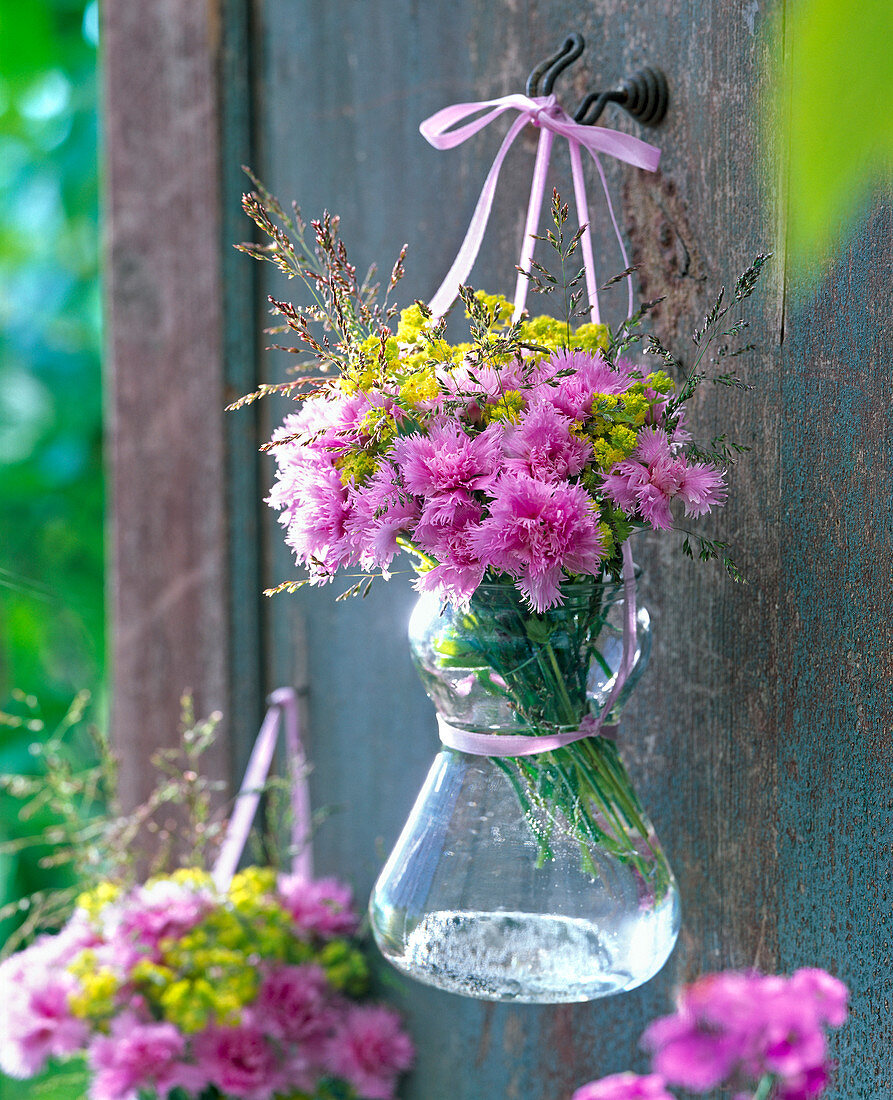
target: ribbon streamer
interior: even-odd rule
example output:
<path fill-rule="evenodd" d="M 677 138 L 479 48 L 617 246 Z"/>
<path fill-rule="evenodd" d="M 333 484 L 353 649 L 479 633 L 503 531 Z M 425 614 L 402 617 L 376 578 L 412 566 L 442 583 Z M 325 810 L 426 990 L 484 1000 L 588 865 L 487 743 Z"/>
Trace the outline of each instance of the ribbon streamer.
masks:
<path fill-rule="evenodd" d="M 312 851 L 310 840 L 311 813 L 306 759 L 301 739 L 297 695 L 293 688 L 279 688 L 268 697 L 268 709 L 255 742 L 212 875 L 216 888 L 223 893 L 227 890 L 243 853 L 258 806 L 263 787 L 269 774 L 280 730 L 280 720 L 284 719 L 284 729 L 290 779 L 292 818 L 291 836 L 292 852 L 292 874 L 309 881 L 313 876 Z"/>
<path fill-rule="evenodd" d="M 612 206 L 603 170 L 597 154 L 602 153 L 648 171 L 656 171 L 660 157 L 660 150 L 630 135 L 612 129 L 578 124 L 565 112 L 554 95 L 537 97 L 514 94 L 491 100 L 451 105 L 422 121 L 420 132 L 433 147 L 443 150 L 458 146 L 507 111 L 519 111 L 502 143 L 486 178 L 464 241 L 444 281 L 429 303 L 435 319 L 442 317 L 455 300 L 460 286 L 466 282 L 479 251 L 489 217 L 502 164 L 513 142 L 529 122 L 542 129 L 534 173 L 519 267 L 529 271 L 540 214 L 553 139 L 556 134 L 569 140 L 576 206 L 580 225 L 585 226 L 581 244 L 593 322 L 599 322 L 597 288 L 580 151 L 584 147 L 595 161 L 625 265 L 629 266 L 619 227 Z M 516 285 L 514 319 L 523 312 L 529 279 L 520 274 Z M 630 313 L 632 309 L 632 280 L 629 276 Z M 482 116 L 464 121 L 486 110 Z"/>

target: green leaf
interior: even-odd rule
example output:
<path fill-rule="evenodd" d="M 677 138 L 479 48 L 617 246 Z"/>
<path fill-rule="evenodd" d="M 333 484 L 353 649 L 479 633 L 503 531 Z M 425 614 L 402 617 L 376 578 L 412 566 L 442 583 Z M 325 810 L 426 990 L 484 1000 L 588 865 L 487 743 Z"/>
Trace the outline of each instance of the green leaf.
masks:
<path fill-rule="evenodd" d="M 776 24 L 776 63 L 770 86 L 774 91 L 781 153 L 786 158 L 788 207 L 787 234 L 789 253 L 795 267 L 805 273 L 827 258 L 893 166 L 893 66 L 889 61 L 893 36 L 893 4 L 888 0 L 869 0 L 848 4 L 835 0 L 805 0 L 787 7 L 785 18 Z"/>

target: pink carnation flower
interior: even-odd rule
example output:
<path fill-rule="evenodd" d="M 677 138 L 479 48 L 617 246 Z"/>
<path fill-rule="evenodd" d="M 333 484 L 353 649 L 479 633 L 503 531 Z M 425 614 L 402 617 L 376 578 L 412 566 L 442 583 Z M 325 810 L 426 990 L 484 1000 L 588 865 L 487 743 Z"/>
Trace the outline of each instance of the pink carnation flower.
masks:
<path fill-rule="evenodd" d="M 594 397 L 596 393 L 615 394 L 625 392 L 636 379 L 625 369 L 613 370 L 600 353 L 595 355 L 583 351 L 562 349 L 553 353 L 547 362 L 552 372 L 550 381 L 535 387 L 531 395 L 531 403 L 548 403 L 573 420 L 584 420 L 590 416 Z"/>
<path fill-rule="evenodd" d="M 620 1073 L 585 1085 L 573 1094 L 572 1100 L 675 1100 L 665 1089 L 663 1079 L 658 1075 L 640 1076 L 630 1073 Z"/>
<path fill-rule="evenodd" d="M 504 474 L 493 488 L 494 499 L 489 514 L 470 538 L 471 545 L 483 563 L 508 573 L 536 611 L 540 612 L 561 602 L 560 584 L 563 572 L 597 575 L 605 551 L 597 526 L 597 517 L 592 500 L 580 485 L 552 484 L 521 475 Z"/>
<path fill-rule="evenodd" d="M 0 1001 L 0 1069 L 10 1076 L 18 1078 L 32 1077 L 43 1069 L 49 1059 L 70 1054 L 83 1048 L 88 1032 L 86 1024 L 73 1016 L 69 1007 L 69 996 L 76 987 L 75 979 L 63 971 L 54 972 L 41 964 L 39 951 L 32 957 L 28 949 L 4 961 L 0 968 L 0 987 L 4 991 Z"/>
<path fill-rule="evenodd" d="M 414 1054 L 412 1042 L 402 1030 L 399 1015 L 383 1007 L 364 1006 L 348 1009 L 338 1033 L 329 1046 L 327 1062 L 332 1073 L 347 1080 L 364 1100 L 390 1100 L 394 1095 L 397 1077 L 412 1065 Z"/>
<path fill-rule="evenodd" d="M 506 471 L 524 473 L 539 480 L 562 481 L 580 473 L 591 453 L 591 448 L 581 439 L 571 432 L 572 421 L 551 405 L 541 404 L 531 408 L 515 428 L 507 430 L 504 445 L 507 458 L 505 465 Z"/>
<path fill-rule="evenodd" d="M 307 880 L 295 875 L 280 875 L 278 882 L 278 892 L 281 903 L 290 913 L 300 931 L 329 938 L 353 934 L 358 926 L 359 919 L 353 909 L 352 893 L 349 887 L 333 878 L 314 880 Z"/>
<path fill-rule="evenodd" d="M 322 1054 L 326 1040 L 331 1036 L 337 1017 L 331 1005 L 331 988 L 321 967 L 313 965 L 275 967 L 265 975 L 252 1008 L 252 1019 L 269 1035 L 282 1041 L 301 1044 L 303 1059 L 308 1062 L 317 1061 Z"/>
<path fill-rule="evenodd" d="M 485 569 L 473 545 L 473 536 L 478 531 L 483 511 L 482 506 L 464 491 L 457 490 L 453 493 L 440 495 L 427 502 L 413 535 L 413 540 L 423 552 L 436 560 L 439 564 L 422 574 L 415 584 L 420 592 L 436 592 L 440 598 L 456 603 L 465 603 L 483 580 Z"/>
<path fill-rule="evenodd" d="M 442 420 L 433 424 L 426 436 L 416 433 L 399 438 L 394 444 L 392 456 L 401 473 L 407 489 L 413 494 L 428 497 L 457 490 L 474 491 L 488 488 L 497 476 L 502 458 L 500 439 L 502 429 L 499 424 L 493 424 L 476 436 L 468 436 L 454 421 Z"/>
<path fill-rule="evenodd" d="M 109 941 L 121 940 L 124 948 L 131 946 L 154 955 L 163 939 L 173 939 L 182 937 L 202 920 L 213 903 L 210 893 L 206 889 L 198 890 L 192 886 L 165 879 L 138 888 L 121 901 L 109 907 L 104 914 L 104 930 Z"/>
<path fill-rule="evenodd" d="M 667 529 L 674 525 L 669 503 L 677 496 L 683 501 L 686 515 L 700 515 L 726 500 L 723 473 L 709 464 L 697 463 L 689 465 L 681 455 L 676 456 L 664 430 L 647 426 L 639 434 L 638 446 L 630 458 L 619 463 L 603 479 L 603 491 L 614 503 L 631 514 L 637 512 L 656 529 Z"/>
<path fill-rule="evenodd" d="M 828 1078 L 827 1043 L 824 1028 L 831 1019 L 842 1021 L 846 1002 L 846 988 L 822 971 L 802 971 L 791 978 L 731 972 L 705 976 L 682 991 L 676 1014 L 655 1021 L 644 1033 L 643 1042 L 653 1053 L 653 1066 L 666 1080 L 698 1093 L 741 1081 L 755 1082 L 768 1072 L 780 1080 L 779 1095 L 788 1100 L 807 1100 L 820 1094 Z"/>
<path fill-rule="evenodd" d="M 186 1043 L 183 1035 L 171 1023 L 141 1022 L 129 1013 L 113 1019 L 109 1036 L 98 1036 L 89 1047 L 89 1060 L 93 1075 L 90 1093 L 91 1100 L 135 1100 L 140 1093 L 151 1090 L 162 1097 L 176 1086 L 199 1092 L 208 1081 L 197 1068 L 182 1063 Z"/>
<path fill-rule="evenodd" d="M 364 485 L 349 489 L 350 511 L 344 525 L 350 542 L 361 561 L 366 564 L 386 569 L 398 551 L 397 537 L 411 532 L 420 515 L 419 503 L 403 486 L 397 468 L 385 461 Z"/>
<path fill-rule="evenodd" d="M 231 1028 L 215 1027 L 199 1034 L 193 1041 L 194 1055 L 206 1080 L 215 1085 L 225 1094 L 245 1100 L 269 1100 L 277 1090 L 287 1085 L 274 1048 L 259 1027 L 249 1024 Z"/>
<path fill-rule="evenodd" d="M 342 482 L 340 473 L 325 456 L 314 455 L 302 465 L 289 467 L 287 478 L 284 474 L 268 499 L 271 506 L 285 508 L 278 521 L 286 528 L 285 542 L 293 549 L 297 563 L 306 565 L 313 581 L 323 583 L 330 580 L 337 568 L 355 561 L 348 531 L 351 510 L 348 491 Z"/>

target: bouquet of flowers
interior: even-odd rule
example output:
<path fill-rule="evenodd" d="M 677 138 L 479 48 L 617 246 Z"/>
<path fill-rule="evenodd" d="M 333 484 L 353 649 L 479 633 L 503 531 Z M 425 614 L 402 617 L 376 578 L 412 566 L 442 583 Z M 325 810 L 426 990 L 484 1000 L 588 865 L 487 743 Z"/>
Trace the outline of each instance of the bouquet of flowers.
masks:
<path fill-rule="evenodd" d="M 473 701 L 485 694 L 502 709 L 482 722 L 471 714 L 465 725 L 538 736 L 597 731 L 617 714 L 630 662 L 620 671 L 610 614 L 622 575 L 634 586 L 628 540 L 637 529 L 674 529 L 674 508 L 693 519 L 726 501 L 726 468 L 742 448 L 720 435 L 705 444 L 694 441 L 687 414 L 688 402 L 704 379 L 743 388 L 737 375 L 721 367 L 711 374 L 707 352 L 717 339 L 716 361 L 736 354 L 730 341 L 747 323 L 727 316 L 751 295 L 766 257 L 761 255 L 739 278 L 728 303 L 721 293 L 694 337 L 698 355 L 688 369 L 655 338 L 638 330 L 651 302 L 613 331 L 590 320 L 575 259 L 583 230 L 567 235 L 568 209 L 554 192 L 548 241 L 556 256 L 560 278 L 535 261 L 526 275 L 537 290 L 559 299 L 561 317 L 516 315 L 505 298 L 462 287 L 459 292 L 470 326 L 469 342 L 450 343 L 444 322 L 419 301 L 400 312 L 386 303 L 403 274 L 405 248 L 394 267 L 381 304 L 370 281 L 359 282 L 331 215 L 311 223 L 313 240 L 296 206 L 290 214 L 255 178 L 256 191 L 245 196 L 243 205 L 269 242 L 238 247 L 308 285 L 314 304 L 304 309 L 271 297 L 274 312 L 299 344 L 282 350 L 314 354 L 292 381 L 263 387 L 236 402 L 233 409 L 274 392 L 302 400 L 266 445 L 277 457 L 277 477 L 269 497 L 306 579 L 282 583 L 270 593 L 328 583 L 341 571 L 351 573 L 347 595 L 364 592 L 375 576 L 389 576 L 399 553 L 408 555 L 418 574 L 416 587 L 444 605 L 442 630 L 429 638 L 431 668 L 415 654 L 428 691 L 439 704 L 437 677 L 452 669 L 455 691 Z M 580 841 L 584 866 L 595 873 L 585 846 L 599 843 L 639 870 L 651 895 L 662 896 L 671 877 L 612 742 L 592 736 L 527 760 L 499 764 L 511 777 L 540 842 L 540 860 L 549 859 L 552 826 Z M 681 547 L 689 557 L 720 558 L 733 578 L 739 576 L 725 543 L 687 530 Z M 653 369 L 629 357 L 639 343 L 657 362 Z M 468 738 L 446 743 L 463 749 Z"/>
<path fill-rule="evenodd" d="M 553 195 L 554 233 L 548 233 L 566 276 L 562 283 L 539 264 L 531 275 L 543 291 L 563 294 L 563 318 L 517 316 L 505 298 L 463 288 L 460 292 L 470 324 L 471 342 L 450 344 L 443 325 L 421 302 L 401 311 L 392 332 L 396 310 L 376 306 L 369 283 L 359 284 L 331 216 L 314 223 L 315 243 L 308 245 L 300 215 L 289 216 L 264 189 L 245 198 L 245 208 L 270 239 L 270 244 L 239 246 L 309 284 L 316 304 L 304 310 L 271 298 L 275 310 L 302 342 L 288 351 L 313 350 L 323 373 L 302 371 L 297 380 L 264 387 L 235 403 L 233 409 L 270 392 L 298 395 L 304 403 L 272 437 L 279 472 L 268 503 L 279 511 L 287 542 L 313 585 L 329 582 L 341 568 L 360 567 L 359 589 L 375 574 L 387 574 L 400 550 L 410 554 L 419 573 L 418 589 L 464 606 L 484 582 L 514 586 L 531 612 L 541 613 L 563 602 L 562 586 L 581 578 L 621 575 L 623 545 L 636 528 L 673 529 L 672 505 L 678 502 L 687 518 L 700 516 L 726 501 L 725 467 L 737 451 L 722 435 L 705 446 L 693 442 L 685 406 L 705 378 L 705 356 L 714 338 L 735 336 L 746 323 L 725 321 L 729 309 L 751 295 L 765 256 L 739 278 L 729 305 L 721 295 L 694 338 L 699 352 L 689 371 L 651 335 L 644 350 L 659 357 L 659 369 L 642 367 L 623 354 L 644 337 L 635 331 L 652 302 L 613 333 L 604 324 L 578 323 L 582 291 L 567 273 L 581 235 L 565 240 L 566 207 Z M 692 535 L 700 557 L 720 556 L 726 545 Z M 734 373 L 716 373 L 712 381 L 741 387 Z M 388 284 L 392 290 L 404 272 L 402 254 Z M 314 320 L 327 330 L 320 339 L 312 330 Z M 279 589 L 292 590 L 303 582 L 288 582 Z"/>
<path fill-rule="evenodd" d="M 589 1083 L 576 1091 L 572 1100 L 675 1100 L 666 1085 L 679 1086 L 699 1096 L 719 1088 L 734 1089 L 735 1100 L 812 1100 L 824 1094 L 834 1068 L 828 1057 L 827 1028 L 842 1026 L 847 1016 L 847 990 L 845 984 L 819 968 L 802 968 L 789 977 L 732 971 L 704 976 L 682 990 L 675 1014 L 653 1021 L 642 1037 L 642 1045 L 652 1053 L 654 1073 L 646 1076 L 623 1073 Z"/>
<path fill-rule="evenodd" d="M 227 891 L 219 891 L 206 871 L 184 868 L 126 891 L 109 881 L 81 896 L 71 919 L 57 935 L 44 936 L 0 965 L 0 1069 L 17 1078 L 39 1074 L 49 1059 L 85 1052 L 92 1077 L 91 1100 L 132 1100 L 146 1092 L 162 1097 L 239 1097 L 248 1100 L 270 1100 L 274 1097 L 391 1100 L 397 1077 L 412 1062 L 413 1048 L 396 1012 L 361 1000 L 368 987 L 367 965 L 354 937 L 358 924 L 347 888 L 335 880 L 308 881 L 251 866 L 236 875 Z"/>
<path fill-rule="evenodd" d="M 292 829 L 294 863 L 290 874 L 259 865 L 230 874 L 244 842 L 232 825 L 240 816 L 246 830 L 261 792 L 276 810 L 285 792 L 293 805 L 304 774 L 292 774 L 292 781 L 257 779 L 275 747 L 276 707 L 293 706 L 294 692 L 282 688 L 273 696 L 234 815 L 228 822 L 217 804 L 220 784 L 202 775 L 201 758 L 216 736 L 219 713 L 197 723 L 185 699 L 181 745 L 152 756 L 159 780 L 146 802 L 127 814 L 118 803 L 115 760 L 104 734 L 95 733 L 99 762 L 86 768 L 74 761 L 67 733 L 78 733 L 84 704 L 80 699 L 60 731 L 33 746 L 43 774 L 0 776 L 4 788 L 23 800 L 22 819 L 48 810 L 55 821 L 31 843 L 50 846 L 44 861 L 70 866 L 85 889 L 73 898 L 68 889 L 24 900 L 15 907 L 28 915 L 24 925 L 6 945 L 7 953 L 28 937 L 33 942 L 0 962 L 0 1070 L 16 1078 L 34 1078 L 53 1060 L 86 1056 L 91 1100 L 135 1100 L 139 1097 L 262 1100 L 392 1100 L 398 1077 L 413 1061 L 413 1047 L 396 1012 L 368 1000 L 370 978 L 349 887 L 334 879 L 313 879 L 308 846 L 294 848 L 295 837 L 307 838 L 305 820 Z M 301 758 L 299 734 L 286 714 L 287 736 Z M 278 836 L 265 836 L 265 849 L 276 854 Z M 33 937 L 38 928 L 58 929 L 62 930 Z"/>

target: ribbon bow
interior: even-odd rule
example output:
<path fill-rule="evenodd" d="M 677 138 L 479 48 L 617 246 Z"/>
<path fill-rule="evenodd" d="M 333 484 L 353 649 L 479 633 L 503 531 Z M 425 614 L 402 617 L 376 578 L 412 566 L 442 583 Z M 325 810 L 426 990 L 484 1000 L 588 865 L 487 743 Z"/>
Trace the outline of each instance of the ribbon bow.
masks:
<path fill-rule="evenodd" d="M 459 145 L 507 111 L 515 110 L 519 112 L 505 137 L 487 176 L 464 241 L 444 281 L 429 303 L 435 318 L 441 317 L 455 300 L 459 288 L 467 279 L 479 251 L 490 213 L 500 170 L 510 147 L 527 124 L 531 123 L 541 128 L 519 265 L 514 304 L 514 318 L 519 317 L 525 307 L 528 279 L 522 272 L 530 270 L 552 146 L 556 134 L 566 138 L 569 145 L 576 206 L 580 225 L 584 227 L 581 243 L 592 321 L 600 322 L 596 278 L 580 149 L 585 147 L 595 162 L 606 197 L 609 212 L 626 268 L 629 263 L 611 201 L 604 172 L 598 154 L 603 153 L 647 171 L 656 171 L 661 150 L 634 137 L 612 129 L 578 124 L 562 109 L 554 95 L 532 98 L 518 93 L 491 100 L 451 105 L 437 112 L 419 125 L 422 136 L 436 149 L 448 149 Z M 629 277 L 629 312 L 633 313 L 632 281 Z M 486 108 L 493 108 L 484 115 L 459 125 Z"/>

